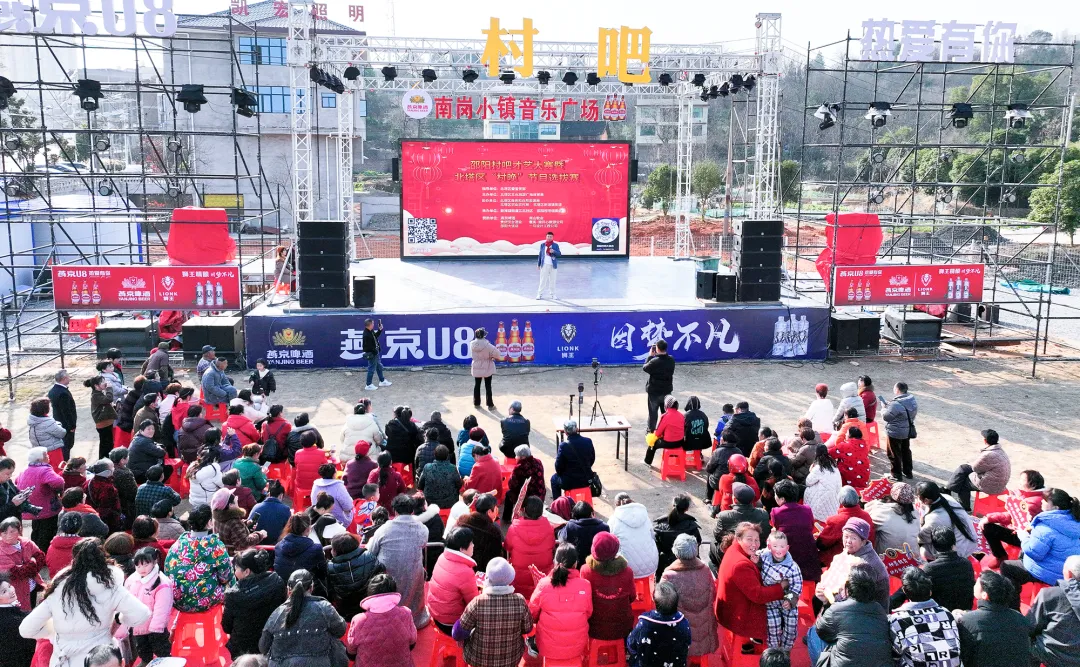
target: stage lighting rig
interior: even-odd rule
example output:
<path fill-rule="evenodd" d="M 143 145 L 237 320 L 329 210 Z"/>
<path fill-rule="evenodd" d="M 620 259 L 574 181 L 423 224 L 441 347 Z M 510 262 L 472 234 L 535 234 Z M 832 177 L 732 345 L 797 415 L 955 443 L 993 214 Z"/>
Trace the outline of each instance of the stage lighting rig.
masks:
<path fill-rule="evenodd" d="M 1014 103 L 1008 105 L 1005 117 L 1010 129 L 1019 129 L 1025 127 L 1026 121 L 1031 115 L 1028 105 L 1023 103 Z"/>
<path fill-rule="evenodd" d="M 202 105 L 208 103 L 204 93 L 204 86 L 199 84 L 184 84 L 181 90 L 177 95 L 176 99 L 183 104 L 183 109 L 189 113 L 198 113 Z"/>
<path fill-rule="evenodd" d="M 814 116 L 820 120 L 819 130 L 826 130 L 834 126 L 836 122 L 836 118 L 840 110 L 840 106 L 836 104 L 822 103 L 815 112 Z"/>
<path fill-rule="evenodd" d="M 247 118 L 250 118 L 257 114 L 258 100 L 254 94 L 244 89 L 233 88 L 231 95 L 232 104 L 235 105 L 237 114 Z"/>
<path fill-rule="evenodd" d="M 18 91 L 7 77 L 0 76 L 0 110 L 6 109 L 8 107 L 10 98 Z"/>
<path fill-rule="evenodd" d="M 658 83 L 662 86 L 669 86 L 673 83 L 673 79 L 670 74 L 665 72 L 661 74 L 658 78 Z"/>
<path fill-rule="evenodd" d="M 386 82 L 390 82 L 394 81 L 397 75 L 396 67 L 389 65 L 381 68 L 381 72 Z"/>
<path fill-rule="evenodd" d="M 434 69 L 426 68 L 421 71 L 422 78 L 425 83 L 431 83 L 437 80 L 438 78 L 437 74 Z"/>
<path fill-rule="evenodd" d="M 891 114 L 891 104 L 887 102 L 874 102 L 869 105 L 867 114 L 864 117 L 871 122 L 873 128 L 878 128 L 883 127 L 886 123 L 888 118 Z"/>
<path fill-rule="evenodd" d="M 94 141 L 94 149 L 98 152 L 104 152 L 108 150 L 111 146 L 111 142 L 107 136 L 97 136 Z"/>
<path fill-rule="evenodd" d="M 709 99 L 714 100 L 720 96 L 720 86 L 709 86 Z"/>
<path fill-rule="evenodd" d="M 351 81 L 356 81 L 360 76 L 361 72 L 356 66 L 350 65 L 344 71 L 344 76 L 346 80 Z"/>
<path fill-rule="evenodd" d="M 462 79 L 464 83 L 473 83 L 479 78 L 479 74 L 475 70 L 471 69 L 465 69 L 462 74 Z"/>
<path fill-rule="evenodd" d="M 551 78 L 551 73 L 546 70 L 542 70 L 537 72 L 537 80 L 540 85 L 547 85 Z"/>
<path fill-rule="evenodd" d="M 972 105 L 965 103 L 954 103 L 948 115 L 951 119 L 953 127 L 960 129 L 965 128 L 973 117 Z"/>
<path fill-rule="evenodd" d="M 728 82 L 723 82 L 719 87 L 718 92 L 719 97 L 727 97 L 730 92 L 730 88 Z"/>
<path fill-rule="evenodd" d="M 602 79 L 594 72 L 588 72 L 586 79 L 586 83 L 590 86 L 595 86 L 601 83 Z"/>
<path fill-rule="evenodd" d="M 729 80 L 729 89 L 731 94 L 737 94 L 741 90 L 744 85 L 744 81 L 742 76 L 738 74 L 733 74 Z"/>
<path fill-rule="evenodd" d="M 699 87 L 704 86 L 706 79 L 705 74 L 701 73 L 697 73 L 692 77 L 691 83 L 695 86 Z"/>
<path fill-rule="evenodd" d="M 102 98 L 101 85 L 99 81 L 88 79 L 79 79 L 73 93 L 80 98 L 80 105 L 83 110 L 90 112 L 98 110 L 99 106 L 98 100 Z"/>
<path fill-rule="evenodd" d="M 568 71 L 563 74 L 562 81 L 566 86 L 572 86 L 576 84 L 578 77 L 576 73 L 572 71 Z"/>
<path fill-rule="evenodd" d="M 743 86 L 748 93 L 752 91 L 756 85 L 756 76 L 752 75 L 748 75 L 744 81 Z"/>
<path fill-rule="evenodd" d="M 511 70 L 505 70 L 500 74 L 499 78 L 503 84 L 508 85 L 512 84 L 515 80 L 516 76 L 515 72 Z"/>
<path fill-rule="evenodd" d="M 100 196 L 105 197 L 112 195 L 113 191 L 109 184 L 105 182 L 101 182 L 98 186 L 97 191 Z"/>
<path fill-rule="evenodd" d="M 709 102 L 709 93 L 707 88 L 703 87 L 701 89 L 700 97 L 701 101 L 705 102 Z"/>
<path fill-rule="evenodd" d="M 7 152 L 13 152 L 19 150 L 22 146 L 22 142 L 19 136 L 14 134 L 10 134 L 4 138 L 3 148 Z"/>

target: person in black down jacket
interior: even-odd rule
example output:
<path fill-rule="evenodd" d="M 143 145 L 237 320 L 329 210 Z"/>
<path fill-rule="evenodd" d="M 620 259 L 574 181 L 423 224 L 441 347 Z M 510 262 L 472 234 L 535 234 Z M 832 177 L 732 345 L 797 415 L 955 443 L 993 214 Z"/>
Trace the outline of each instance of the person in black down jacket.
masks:
<path fill-rule="evenodd" d="M 694 517 L 688 514 L 691 503 L 691 495 L 683 493 L 674 496 L 672 509 L 669 514 L 654 521 L 654 537 L 659 553 L 659 558 L 655 577 L 658 582 L 660 577 L 666 568 L 676 560 L 673 550 L 673 545 L 676 537 L 681 534 L 689 534 L 695 537 L 700 546 L 702 539 L 698 523 Z"/>
<path fill-rule="evenodd" d="M 581 568 L 585 563 L 585 559 L 591 554 L 593 540 L 597 534 L 610 531 L 608 524 L 594 516 L 593 507 L 585 501 L 578 501 L 573 507 L 570 520 L 563 528 L 560 534 L 561 541 L 571 544 L 576 548 L 578 555 L 578 562 L 577 567 Z"/>
<path fill-rule="evenodd" d="M 727 429 L 731 429 L 736 438 L 737 445 L 744 456 L 750 457 L 753 447 L 757 441 L 761 425 L 760 419 L 750 409 L 747 401 L 739 401 L 735 407 L 735 412 L 728 423 Z"/>
<path fill-rule="evenodd" d="M 328 598 L 344 619 L 351 619 L 361 611 L 360 601 L 367 596 L 367 587 L 370 580 L 374 575 L 385 571 L 385 567 L 377 559 L 362 548 L 354 535 L 343 533 L 334 537 L 331 542 L 332 558 L 327 565 L 327 582 Z"/>
<path fill-rule="evenodd" d="M 126 393 L 117 410 L 116 426 L 121 430 L 129 433 L 133 431 L 134 426 L 133 422 L 136 411 L 136 405 L 142 395 L 142 390 L 146 381 L 145 376 L 139 375 L 135 379 L 131 390 Z"/>
<path fill-rule="evenodd" d="M 516 447 L 523 444 L 528 446 L 531 429 L 530 421 L 521 414 L 523 408 L 520 401 L 515 400 L 510 403 L 508 410 L 508 416 L 500 422 L 502 438 L 499 448 L 504 457 L 514 460 Z"/>
<path fill-rule="evenodd" d="M 412 410 L 407 406 L 399 406 L 394 409 L 394 418 L 387 422 L 384 429 L 386 437 L 383 448 L 391 454 L 393 463 L 399 463 L 413 466 L 417 448 L 422 444 L 423 440 L 421 433 L 416 424 L 412 422 Z M 419 474 L 419 471 L 414 471 L 414 476 Z"/>
<path fill-rule="evenodd" d="M 828 657 L 824 656 L 817 664 L 825 664 L 831 667 L 892 667 L 896 664 L 892 655 L 890 629 L 886 611 L 878 601 L 877 584 L 874 573 L 869 566 L 859 563 L 851 568 L 846 587 L 848 598 L 831 605 L 817 620 L 814 626 L 821 640 L 830 645 L 826 650 Z"/>
<path fill-rule="evenodd" d="M 936 526 L 931 531 L 931 545 L 936 553 L 935 557 L 921 567 L 931 577 L 933 598 L 936 602 L 947 610 L 972 608 L 975 578 L 972 564 L 968 559 L 960 557 L 955 551 L 956 543 L 955 533 L 950 527 Z M 890 597 L 890 609 L 894 610 L 907 600 L 902 588 Z M 930 556 L 923 550 L 923 556 Z"/>
<path fill-rule="evenodd" d="M 1009 607 L 1013 593 L 1011 583 L 999 573 L 986 569 L 980 575 L 974 588 L 977 601 L 977 609 L 973 611 L 954 611 L 961 649 L 961 662 L 966 667 L 1010 667 L 1029 664 L 1031 659 L 1029 634 L 1031 629 L 1028 619 Z"/>
<path fill-rule="evenodd" d="M 440 444 L 446 445 L 451 452 L 455 451 L 453 434 L 442 418 L 441 413 L 437 411 L 433 411 L 430 416 L 429 420 L 420 427 L 421 432 L 426 434 L 429 428 L 436 428 L 438 432 L 437 442 Z"/>
<path fill-rule="evenodd" d="M 55 373 L 54 379 L 55 383 L 50 389 L 47 395 L 51 402 L 54 419 L 63 425 L 67 432 L 64 438 L 64 460 L 68 459 L 74 443 L 75 432 L 77 424 L 77 408 L 68 386 L 70 379 L 68 372 L 62 369 Z"/>
<path fill-rule="evenodd" d="M 720 434 L 718 446 L 713 452 L 706 467 L 708 477 L 704 501 L 706 505 L 713 505 L 713 496 L 719 488 L 721 476 L 728 474 L 728 461 L 734 454 L 742 454 L 737 445 L 737 437 L 734 432 L 726 428 Z M 716 504 L 717 511 L 720 505 Z"/>
<path fill-rule="evenodd" d="M 278 574 L 267 570 L 272 565 L 269 552 L 256 549 L 248 549 L 233 558 L 233 568 L 238 584 L 226 589 L 222 619 L 222 628 L 230 636 L 226 646 L 234 659 L 241 655 L 259 653 L 259 641 L 264 625 L 274 610 L 286 600 L 285 584 Z"/>
<path fill-rule="evenodd" d="M 712 441 L 708 417 L 701 408 L 701 404 L 698 396 L 690 396 L 685 404 L 684 427 L 684 450 L 704 450 L 712 447 Z"/>
<path fill-rule="evenodd" d="M 306 433 L 310 432 L 314 434 L 316 445 L 318 449 L 324 449 L 324 442 L 323 438 L 315 426 L 310 424 L 310 419 L 308 413 L 302 412 L 295 417 L 293 422 L 294 426 L 292 430 L 287 435 L 285 443 L 288 453 L 288 457 L 290 464 L 295 464 L 295 456 L 297 452 L 304 448 L 303 439 Z"/>
<path fill-rule="evenodd" d="M 673 393 L 673 376 L 675 368 L 675 361 L 667 352 L 668 348 L 667 341 L 659 340 L 650 348 L 649 357 L 643 366 L 643 371 L 650 376 L 646 384 L 648 415 L 647 432 L 652 433 L 656 427 L 658 415 L 662 409 L 665 398 Z"/>
<path fill-rule="evenodd" d="M 323 583 L 326 572 L 326 560 L 321 546 L 309 537 L 312 528 L 309 516 L 304 512 L 293 513 L 286 525 L 284 536 L 275 547 L 274 569 L 284 581 L 295 571 L 301 569 L 309 571 L 316 578 L 318 590 L 324 591 Z"/>
<path fill-rule="evenodd" d="M 287 581 L 288 601 L 274 610 L 263 629 L 259 644 L 259 652 L 267 656 L 269 667 L 341 667 L 347 664 L 346 649 L 340 638 L 345 635 L 348 625 L 325 599 L 315 593 L 315 580 L 311 573 L 301 569 L 294 571 Z"/>

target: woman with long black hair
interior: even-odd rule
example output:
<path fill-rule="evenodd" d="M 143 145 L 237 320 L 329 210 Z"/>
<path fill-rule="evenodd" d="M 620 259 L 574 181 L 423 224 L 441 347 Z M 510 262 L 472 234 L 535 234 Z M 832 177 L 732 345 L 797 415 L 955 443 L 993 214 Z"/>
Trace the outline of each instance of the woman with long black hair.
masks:
<path fill-rule="evenodd" d="M 940 487 L 934 482 L 920 482 L 916 488 L 916 494 L 924 510 L 919 537 L 919 546 L 927 550 L 930 555 L 935 554 L 930 539 L 931 528 L 941 525 L 952 529 L 956 538 L 956 553 L 962 558 L 967 558 L 978 550 L 975 531 L 971 518 L 955 499 L 941 492 Z"/>
<path fill-rule="evenodd" d="M 673 498 L 672 506 L 667 516 L 659 518 L 654 521 L 654 537 L 659 554 L 659 558 L 655 578 L 658 582 L 664 570 L 676 560 L 673 549 L 675 538 L 684 533 L 692 535 L 697 541 L 699 545 L 702 541 L 699 525 L 696 520 L 689 512 L 692 500 L 691 495 L 684 493 L 679 493 Z"/>
<path fill-rule="evenodd" d="M 123 575 L 119 568 L 109 565 L 101 542 L 95 538 L 84 538 L 74 545 L 72 564 L 55 575 L 46 590 L 44 599 L 19 625 L 20 635 L 26 638 L 51 640 L 54 648 L 49 667 L 82 667 L 86 654 L 97 646 L 112 643 L 111 629 L 115 616 L 119 614 L 121 623 L 128 626 L 136 626 L 150 619 L 151 611 L 125 588 Z"/>
<path fill-rule="evenodd" d="M 264 627 L 259 644 L 259 651 L 268 657 L 270 667 L 346 667 L 349 662 L 345 646 L 341 639 L 348 627 L 346 622 L 326 599 L 312 594 L 314 585 L 314 576 L 305 569 L 293 571 L 287 580 L 288 600 L 274 611 Z"/>
<path fill-rule="evenodd" d="M 407 487 L 400 473 L 392 468 L 393 460 L 390 451 L 382 451 L 377 458 L 377 468 L 369 473 L 367 482 L 377 484 L 379 488 L 378 504 L 389 511 L 394 497 L 406 491 Z"/>
<path fill-rule="evenodd" d="M 238 583 L 226 590 L 222 620 L 222 627 L 229 636 L 227 647 L 234 659 L 240 655 L 259 652 L 259 642 L 263 628 L 275 609 L 287 599 L 285 585 L 278 574 L 269 570 L 271 563 L 270 555 L 267 551 L 252 548 L 242 552 L 233 559 L 233 571 Z"/>
<path fill-rule="evenodd" d="M 384 445 L 385 450 L 391 454 L 394 463 L 400 463 L 412 466 L 414 461 L 416 450 L 423 442 L 423 438 L 417 425 L 412 422 L 412 410 L 407 406 L 397 406 L 394 410 L 394 418 L 388 421 L 384 429 L 386 437 Z M 416 475 L 420 471 L 414 471 Z"/>

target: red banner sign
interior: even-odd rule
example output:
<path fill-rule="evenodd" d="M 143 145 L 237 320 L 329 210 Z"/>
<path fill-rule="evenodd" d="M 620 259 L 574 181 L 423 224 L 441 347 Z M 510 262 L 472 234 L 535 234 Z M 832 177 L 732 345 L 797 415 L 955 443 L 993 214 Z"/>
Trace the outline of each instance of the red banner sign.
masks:
<path fill-rule="evenodd" d="M 1028 504 L 1021 496 L 1010 494 L 1004 502 L 1006 510 L 1012 519 L 1012 527 L 1015 531 L 1017 529 L 1030 530 L 1031 517 Z"/>
<path fill-rule="evenodd" d="M 882 560 L 890 576 L 900 578 L 905 570 L 911 567 L 919 567 L 919 561 L 911 551 L 911 547 L 905 543 L 902 549 L 887 549 L 885 553 L 881 555 Z"/>
<path fill-rule="evenodd" d="M 136 310 L 200 310 L 204 309 L 230 310 L 239 308 L 241 303 L 240 270 L 238 266 L 153 266 L 131 265 L 79 265 L 68 267 L 52 267 L 53 292 L 55 308 L 59 310 L 94 310 L 113 309 Z"/>
<path fill-rule="evenodd" d="M 890 265 L 844 266 L 836 268 L 835 306 L 847 306 L 903 304 L 938 304 L 978 302 L 982 300 L 984 268 L 983 264 L 950 264 L 946 265 Z"/>
<path fill-rule="evenodd" d="M 869 502 L 873 500 L 879 499 L 889 495 L 892 487 L 892 482 L 886 478 L 881 478 L 871 482 L 861 493 L 860 496 L 863 502 Z"/>

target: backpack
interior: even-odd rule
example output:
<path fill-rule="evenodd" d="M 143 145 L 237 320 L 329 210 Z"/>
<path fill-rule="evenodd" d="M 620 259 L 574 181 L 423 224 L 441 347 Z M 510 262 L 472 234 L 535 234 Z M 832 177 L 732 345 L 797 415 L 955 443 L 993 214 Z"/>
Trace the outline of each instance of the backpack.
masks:
<path fill-rule="evenodd" d="M 278 454 L 281 444 L 278 440 L 278 435 L 282 427 L 279 425 L 276 432 L 271 432 L 267 428 L 267 434 L 263 446 L 262 454 L 265 460 L 274 461 L 278 458 Z"/>

